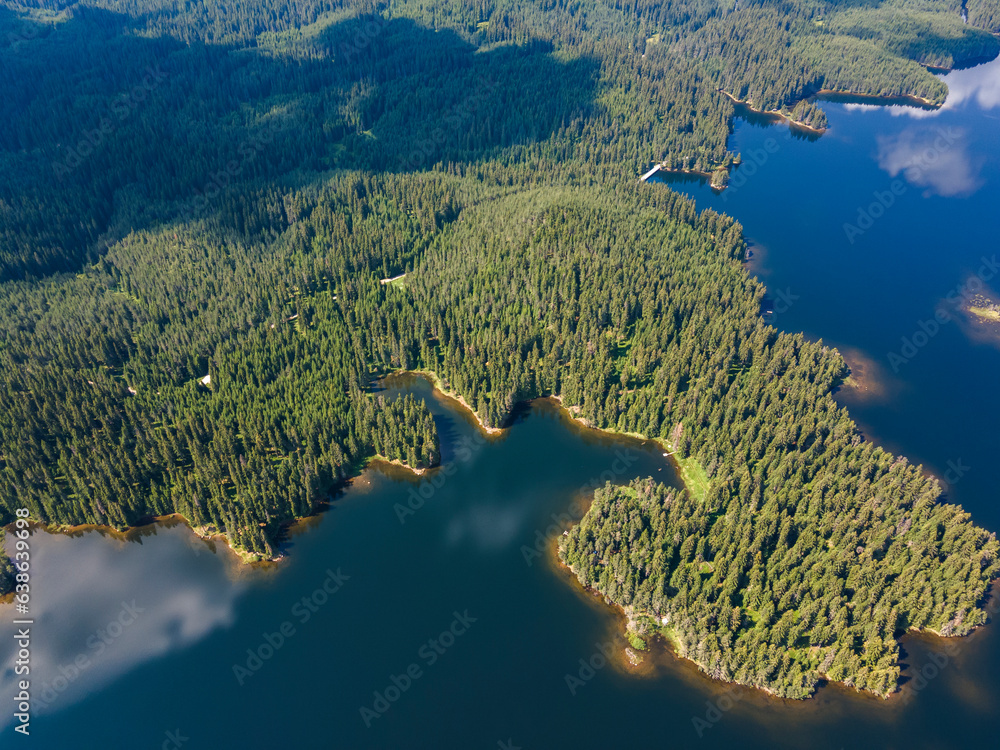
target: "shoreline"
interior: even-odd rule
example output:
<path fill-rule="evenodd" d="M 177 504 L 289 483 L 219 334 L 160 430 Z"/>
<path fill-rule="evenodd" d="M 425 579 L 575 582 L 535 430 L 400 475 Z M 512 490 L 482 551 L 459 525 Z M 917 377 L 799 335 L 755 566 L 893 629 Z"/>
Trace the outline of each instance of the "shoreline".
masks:
<path fill-rule="evenodd" d="M 787 106 L 793 108 L 802 102 L 821 100 L 834 102 L 837 100 L 827 97 L 839 97 L 865 100 L 883 106 L 890 106 L 894 104 L 914 106 L 923 109 L 937 110 L 942 107 L 944 103 L 938 103 L 930 99 L 910 94 L 887 95 L 877 94 L 868 94 L 832 89 L 820 89 Z M 757 115 L 774 118 L 818 135 L 824 134 L 829 128 L 815 128 L 803 122 L 794 119 L 778 110 L 762 110 L 757 108 L 749 101 L 739 100 L 726 90 L 718 90 L 734 103 L 745 107 L 751 112 Z"/>
<path fill-rule="evenodd" d="M 573 569 L 562 560 L 559 554 L 563 534 L 550 540 L 547 556 L 555 572 L 567 578 L 570 585 L 603 613 L 611 615 L 615 635 L 625 642 L 617 644 L 615 664 L 620 670 L 634 677 L 656 677 L 662 668 L 654 648 L 661 649 L 679 662 L 692 665 L 700 679 L 719 685 L 736 686 L 768 699 L 805 703 L 816 696 L 821 688 L 834 685 L 856 696 L 886 702 L 904 693 L 904 684 L 897 680 L 892 691 L 880 694 L 831 679 L 820 673 L 811 693 L 803 698 L 791 698 L 779 695 L 769 688 L 711 676 L 702 664 L 681 651 L 680 644 L 658 617 L 648 612 L 629 612 L 596 589 L 583 584 Z M 134 541 L 134 537 L 155 524 L 184 524 L 197 537 L 208 542 L 221 542 L 233 552 L 241 565 L 269 566 L 285 558 L 283 554 L 268 558 L 233 547 L 227 535 L 209 526 L 195 526 L 181 513 L 151 517 L 149 522 L 122 530 L 98 524 L 61 525 L 31 524 L 49 533 L 72 535 L 95 531 L 126 541 Z M 578 415 L 578 407 L 565 405 L 562 395 L 549 395 L 526 401 L 552 400 L 571 422 L 608 436 L 629 438 L 652 443 L 665 450 L 681 488 L 694 491 L 685 467 L 675 456 L 675 452 L 664 439 L 596 427 L 586 418 Z M 385 378 L 408 375 L 425 379 L 441 397 L 455 402 L 465 409 L 482 432 L 495 437 L 511 427 L 488 428 L 462 397 L 441 387 L 444 383 L 431 371 L 408 370 L 390 373 Z M 932 628 L 910 628 L 896 636 L 899 643 L 907 636 L 933 637 L 945 643 L 961 643 L 964 636 L 944 635 Z M 640 619 L 647 620 L 653 627 L 651 634 L 634 631 L 646 644 L 646 649 L 638 652 L 630 645 L 628 622 Z M 401 461 L 374 455 L 362 464 L 366 470 L 374 463 L 381 463 L 420 476 L 430 470 L 411 467 Z M 319 517 L 321 510 L 308 516 L 296 517 L 281 524 L 286 530 Z M 343 484 L 350 485 L 363 471 L 348 478 Z M 987 600 L 995 596 L 992 582 L 986 596 Z M 981 624 L 965 635 L 973 635 L 981 630 Z M 572 528 L 580 523 L 581 517 L 567 527 Z"/>
<path fill-rule="evenodd" d="M 141 523 L 122 529 L 102 524 L 48 524 L 32 521 L 31 527 L 43 530 L 47 533 L 70 536 L 94 531 L 111 536 L 121 541 L 133 541 L 132 537 L 146 529 L 159 524 L 168 525 L 179 523 L 187 526 L 194 536 L 207 542 L 218 542 L 229 548 L 244 566 L 276 564 L 288 556 L 280 553 L 268 557 L 233 546 L 226 534 L 209 525 L 196 525 L 180 512 L 158 516 L 150 516 Z M 426 379 L 442 397 L 457 402 L 473 419 L 481 431 L 492 437 L 502 434 L 508 428 L 494 428 L 486 426 L 464 398 L 443 388 L 443 383 L 433 371 L 408 370 L 389 373 L 386 377 L 402 375 L 412 375 Z M 373 464 L 383 464 L 404 470 L 418 477 L 428 472 L 429 468 L 414 468 L 397 459 L 390 459 L 375 453 L 357 464 L 362 468 L 359 472 L 348 477 L 339 487 L 348 486 Z M 318 507 L 315 513 L 289 518 L 280 525 L 285 532 L 301 522 L 318 517 L 322 511 Z M 9 530 L 8 526 L 3 526 L 3 530 Z"/>
<path fill-rule="evenodd" d="M 658 437 L 652 438 L 639 433 L 625 432 L 612 428 L 603 428 L 597 427 L 584 417 L 579 416 L 572 410 L 576 407 L 567 407 L 563 405 L 562 395 L 543 397 L 549 398 L 557 402 L 561 411 L 565 412 L 570 419 L 589 429 L 605 434 L 625 437 L 651 443 L 657 446 L 669 460 L 671 466 L 680 485 L 677 489 L 685 489 L 696 499 L 703 499 L 709 484 L 708 476 L 701 482 L 692 473 L 698 471 L 705 472 L 697 460 L 692 457 L 681 459 L 676 457 L 677 450 L 667 439 Z"/>
<path fill-rule="evenodd" d="M 33 531 L 39 530 L 52 535 L 62 535 L 70 537 L 95 532 L 122 542 L 132 542 L 159 526 L 170 528 L 177 525 L 186 526 L 193 536 L 207 543 L 220 543 L 229 548 L 238 559 L 241 565 L 261 565 L 275 563 L 286 557 L 281 553 L 269 558 L 254 552 L 243 550 L 232 545 L 226 534 L 209 525 L 195 526 L 187 517 L 180 513 L 172 513 L 158 516 L 147 516 L 141 523 L 121 529 L 103 524 L 47 524 L 35 521 L 29 522 L 29 528 Z M 10 525 L 0 527 L 5 531 L 11 531 Z M 288 523 L 293 523 L 300 519 L 294 519 Z"/>
<path fill-rule="evenodd" d="M 695 176 L 711 180 L 713 172 L 708 172 L 708 171 L 684 168 L 671 168 L 660 166 L 659 173 L 674 175 L 684 175 Z M 720 190 L 725 188 L 716 188 Z"/>
<path fill-rule="evenodd" d="M 942 107 L 944 103 L 938 103 L 926 98 L 909 94 L 889 95 L 867 94 L 829 89 L 820 89 L 805 100 L 821 97 L 840 97 L 870 100 L 874 103 L 883 102 L 882 106 L 890 106 L 894 103 L 906 103 L 921 108 L 937 110 Z"/>
<path fill-rule="evenodd" d="M 592 424 L 589 420 L 573 411 L 574 407 L 565 407 L 561 394 L 540 398 L 548 398 L 557 402 L 560 410 L 566 414 L 570 419 L 588 429 L 608 435 L 631 438 L 639 441 L 652 443 L 662 450 L 670 465 L 680 486 L 675 489 L 685 489 L 690 493 L 700 495 L 693 481 L 688 481 L 689 468 L 680 459 L 676 458 L 676 449 L 664 438 L 650 438 L 639 433 L 625 432 L 612 428 L 603 429 Z"/>
<path fill-rule="evenodd" d="M 390 459 L 380 454 L 370 457 L 366 463 L 366 468 L 370 466 L 374 463 L 378 463 L 385 464 L 406 470 L 417 476 L 421 476 L 428 472 L 432 467 L 423 468 L 419 467 L 412 467 L 401 460 L 397 459 Z"/>
<path fill-rule="evenodd" d="M 735 104 L 741 105 L 745 107 L 753 113 L 762 116 L 775 118 L 780 121 L 786 122 L 790 125 L 803 129 L 818 135 L 824 134 L 829 128 L 815 128 L 803 122 L 794 119 L 778 110 L 761 110 L 756 108 L 748 101 L 743 101 L 738 99 L 727 91 L 720 89 L 719 91 L 727 97 Z M 807 101 L 812 97 L 807 97 L 792 105 L 792 108 L 802 101 Z"/>
<path fill-rule="evenodd" d="M 712 185 L 713 175 L 719 172 L 725 173 L 728 177 L 730 169 L 721 168 L 711 171 L 683 168 L 670 168 L 666 167 L 662 164 L 657 164 L 655 168 L 640 178 L 640 182 L 648 182 L 649 178 L 657 174 L 671 176 L 688 176 L 706 180 L 709 184 L 710 189 L 718 195 L 728 187 L 728 179 L 726 184 L 722 185 Z"/>
<path fill-rule="evenodd" d="M 607 602 L 601 594 L 590 588 L 583 586 L 571 568 L 563 563 L 558 554 L 560 535 L 549 540 L 546 549 L 545 559 L 551 573 L 566 580 L 567 585 L 585 602 L 606 617 L 610 614 L 610 622 L 607 631 L 610 638 L 615 640 L 614 659 L 608 660 L 618 671 L 634 678 L 656 677 L 657 667 L 653 662 L 651 650 L 649 641 L 646 649 L 640 653 L 641 657 L 637 662 L 628 656 L 628 651 L 633 650 L 627 636 L 628 615 L 620 605 Z"/>
<path fill-rule="evenodd" d="M 412 375 L 425 378 L 439 394 L 446 398 L 457 402 L 468 412 L 481 430 L 488 435 L 495 436 L 502 434 L 508 428 L 487 426 L 482 420 L 474 408 L 461 395 L 447 387 L 434 370 L 403 370 L 391 373 L 385 377 Z"/>
<path fill-rule="evenodd" d="M 209 525 L 195 525 L 180 512 L 158 516 L 150 516 L 142 523 L 122 529 L 100 524 L 46 524 L 35 521 L 32 526 L 53 534 L 73 535 L 93 531 L 110 535 L 122 541 L 132 541 L 131 537 L 156 524 L 182 523 L 197 537 L 208 542 L 220 542 L 229 548 L 239 559 L 242 565 L 267 565 L 279 563 L 286 555 L 279 553 L 270 558 L 235 547 L 226 534 Z M 461 395 L 446 388 L 435 372 L 428 370 L 402 370 L 389 373 L 378 380 L 402 376 L 422 377 L 443 398 L 457 403 L 483 434 L 494 439 L 503 435 L 510 427 L 490 427 L 484 424 L 476 412 Z M 658 438 L 651 438 L 635 433 L 625 433 L 612 429 L 602 429 L 594 426 L 585 418 L 576 415 L 571 408 L 565 406 L 561 395 L 550 395 L 520 403 L 530 403 L 535 400 L 550 399 L 556 402 L 560 411 L 572 422 L 605 435 L 631 438 L 654 443 L 669 453 L 670 463 L 681 488 L 691 489 L 684 480 L 685 468 L 674 458 L 673 451 Z M 391 459 L 375 454 L 357 463 L 359 471 L 349 477 L 337 487 L 349 486 L 369 468 L 380 470 L 374 464 L 385 464 L 419 477 L 436 467 L 414 468 L 397 459 Z M 293 517 L 281 522 L 281 529 L 286 532 L 301 522 L 316 518 L 321 514 L 321 503 L 311 515 Z"/>
<path fill-rule="evenodd" d="M 623 639 L 626 645 L 621 645 L 619 668 L 630 675 L 638 677 L 656 677 L 663 665 L 657 663 L 654 648 L 658 648 L 680 663 L 695 667 L 698 678 L 720 685 L 735 686 L 758 693 L 765 697 L 780 700 L 795 700 L 800 703 L 808 699 L 791 699 L 778 695 L 768 688 L 711 677 L 700 662 L 682 653 L 678 642 L 659 626 L 653 633 L 635 633 L 646 642 L 647 649 L 641 652 L 641 660 L 636 664 L 625 654 L 629 643 L 627 626 L 630 619 L 645 618 L 656 622 L 656 617 L 648 613 L 634 613 L 630 615 L 620 604 L 609 601 L 597 590 L 582 583 L 574 570 L 559 557 L 560 540 L 564 537 L 560 536 L 552 540 L 548 557 L 554 573 L 566 578 L 568 582 L 584 600 L 598 609 L 606 616 L 610 616 L 610 630 L 615 636 Z M 854 690 L 861 695 L 874 695 L 863 691 Z M 635 674 L 641 669 L 641 674 Z"/>
<path fill-rule="evenodd" d="M 229 548 L 239 559 L 242 565 L 266 564 L 279 562 L 286 555 L 278 554 L 269 558 L 260 554 L 241 549 L 231 544 L 228 536 L 211 525 L 195 525 L 187 517 L 180 513 L 172 513 L 164 515 L 147 517 L 149 521 L 122 529 L 100 524 L 80 524 L 74 525 L 33 523 L 32 527 L 41 529 L 48 533 L 72 536 L 93 531 L 111 536 L 119 541 L 130 542 L 146 530 L 159 525 L 169 528 L 175 525 L 185 525 L 195 537 L 209 543 L 220 543 Z"/>
<path fill-rule="evenodd" d="M 938 103 L 927 98 L 909 94 L 890 95 L 866 94 L 830 89 L 820 89 L 787 106 L 793 108 L 802 102 L 810 102 L 818 100 L 836 102 L 838 98 L 862 100 L 880 106 L 909 106 L 929 110 L 939 110 L 944 106 L 944 102 Z M 795 119 L 778 110 L 762 110 L 757 108 L 749 101 L 740 100 L 724 89 L 717 89 L 734 104 L 745 107 L 752 114 L 787 124 L 792 127 L 819 137 L 829 131 L 829 127 L 817 128 Z M 734 163 L 734 168 L 709 171 L 683 168 L 668 168 L 662 162 L 657 164 L 648 172 L 640 177 L 640 182 L 645 182 L 657 174 L 680 176 L 692 176 L 707 180 L 712 190 L 720 194 L 728 185 L 715 186 L 711 184 L 713 176 L 718 170 L 730 175 L 739 165 Z"/>
<path fill-rule="evenodd" d="M 656 663 L 655 646 L 668 652 L 672 658 L 696 667 L 700 678 L 716 685 L 735 686 L 752 692 L 764 698 L 806 704 L 817 697 L 821 689 L 828 687 L 837 688 L 862 699 L 877 699 L 884 703 L 905 696 L 906 670 L 902 668 L 891 692 L 881 694 L 831 679 L 825 674 L 817 672 L 817 679 L 810 694 L 803 698 L 793 698 L 780 695 L 767 687 L 713 677 L 702 663 L 682 652 L 680 645 L 670 633 L 671 627 L 656 624 L 661 620 L 649 612 L 634 612 L 630 614 L 618 603 L 610 601 L 598 590 L 582 583 L 574 570 L 561 559 L 559 552 L 563 535 L 554 538 L 550 546 L 549 560 L 555 572 L 568 579 L 571 586 L 591 603 L 596 603 L 605 615 L 610 615 L 616 636 L 622 637 L 628 644 L 628 621 L 643 618 L 655 623 L 653 633 L 635 633 L 646 642 L 647 648 L 637 664 L 626 658 L 623 646 L 622 656 L 630 674 L 644 666 L 642 677 L 655 676 L 664 666 Z M 965 635 L 944 635 L 932 628 L 909 628 L 895 637 L 902 652 L 904 638 L 911 637 L 933 638 L 945 644 L 962 644 L 963 640 L 981 631 L 984 625 L 979 625 Z M 992 589 L 1000 577 L 989 585 L 986 602 L 996 596 Z M 578 524 L 578 519 L 570 528 Z"/>

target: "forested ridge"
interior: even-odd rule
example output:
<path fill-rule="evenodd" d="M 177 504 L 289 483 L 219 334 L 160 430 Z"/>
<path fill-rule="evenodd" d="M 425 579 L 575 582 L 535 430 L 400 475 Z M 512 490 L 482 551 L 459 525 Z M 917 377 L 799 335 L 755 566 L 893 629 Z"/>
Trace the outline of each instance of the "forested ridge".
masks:
<path fill-rule="evenodd" d="M 684 2 L 586 3 L 440 0 L 430 3 L 342 0 L 169 3 L 159 0 L 89 0 L 75 4 L 42 0 L 28 6 L 0 3 L 0 145 L 4 160 L 0 276 L 13 279 L 76 270 L 129 228 L 205 211 L 205 193 L 254 176 L 267 180 L 336 168 L 409 171 L 443 163 L 553 161 L 574 164 L 599 178 L 645 171 L 649 164 L 706 171 L 731 168 L 735 156 L 725 148 L 734 106 L 720 89 L 760 110 L 790 110 L 820 88 L 944 101 L 945 86 L 922 65 L 950 66 L 997 55 L 998 44 L 988 3 L 970 6 L 970 24 L 964 24 L 952 0 L 894 0 L 861 7 L 835 2 Z M 804 122 L 822 128 L 823 114 L 811 106 Z"/>
<path fill-rule="evenodd" d="M 428 409 L 411 397 L 387 401 L 375 385 L 393 370 L 430 370 L 470 403 L 486 426 L 502 426 L 517 403 L 550 394 L 595 426 L 658 438 L 706 478 L 707 492 L 675 492 L 652 482 L 602 490 L 561 551 L 582 580 L 644 622 L 665 617 L 680 649 L 714 675 L 802 698 L 822 675 L 884 694 L 897 682 L 898 633 L 915 626 L 962 634 L 985 619 L 979 603 L 998 566 L 996 540 L 940 498 L 939 486 L 916 468 L 863 440 L 831 393 L 847 370 L 835 349 L 769 328 L 759 316 L 764 289 L 740 266 L 745 250 L 740 224 L 636 176 L 653 163 L 705 171 L 730 169 L 740 158 L 726 149 L 735 97 L 822 128 L 826 118 L 809 96 L 822 88 L 943 100 L 944 87 L 924 66 L 951 66 L 997 53 L 989 6 L 969 4 L 969 26 L 952 2 L 897 0 L 865 6 L 816 2 L 380 2 L 251 0 L 240 4 L 99 0 L 0 7 L 0 481 L 0 522 L 27 506 L 35 520 L 51 524 L 99 523 L 121 528 L 170 512 L 226 534 L 236 548 L 269 557 L 287 521 L 309 514 L 374 455 L 424 468 L 439 462 L 438 438 Z"/>

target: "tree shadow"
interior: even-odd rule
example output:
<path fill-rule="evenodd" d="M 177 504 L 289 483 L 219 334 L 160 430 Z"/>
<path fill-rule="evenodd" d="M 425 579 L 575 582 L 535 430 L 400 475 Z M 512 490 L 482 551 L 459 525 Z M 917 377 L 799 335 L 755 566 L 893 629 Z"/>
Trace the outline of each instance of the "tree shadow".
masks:
<path fill-rule="evenodd" d="M 573 129 L 593 112 L 599 62 L 592 59 L 559 60 L 545 42 L 481 50 L 452 31 L 435 31 L 408 20 L 361 16 L 333 23 L 289 52 L 280 46 L 249 49 L 135 35 L 145 22 L 101 9 L 77 9 L 65 21 L 28 34 L 32 21 L 0 9 L 0 37 L 19 29 L 17 42 L 0 46 L 0 66 L 13 74 L 0 77 L 0 151 L 5 173 L 0 200 L 12 209 L 3 216 L 0 281 L 78 270 L 127 232 L 216 215 L 220 205 L 247 190 L 278 196 L 331 170 L 354 169 L 376 172 L 414 172 L 439 164 L 519 160 L 525 151 Z M 245 234 L 263 228 L 233 220 L 233 227 Z"/>

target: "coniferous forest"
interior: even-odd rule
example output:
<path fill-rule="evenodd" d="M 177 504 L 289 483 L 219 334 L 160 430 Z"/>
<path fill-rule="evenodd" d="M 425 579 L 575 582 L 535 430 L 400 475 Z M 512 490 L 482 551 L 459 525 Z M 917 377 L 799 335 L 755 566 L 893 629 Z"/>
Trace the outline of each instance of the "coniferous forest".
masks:
<path fill-rule="evenodd" d="M 726 148 L 736 99 L 824 128 L 827 118 L 812 97 L 822 89 L 943 101 L 946 88 L 927 68 L 959 66 L 998 54 L 996 3 L 968 1 L 968 25 L 953 0 L 656 2 L 252 0 L 235 3 L 148 0 L 0 3 L 0 522 L 9 523 L 20 506 L 46 525 L 96 523 L 122 528 L 171 512 L 226 534 L 236 548 L 269 557 L 287 522 L 309 514 L 373 455 L 423 468 L 439 462 L 438 438 L 428 408 L 411 397 L 387 400 L 372 383 L 394 370 L 429 369 L 469 402 L 486 425 L 502 426 L 518 402 L 553 394 L 595 426 L 658 438 L 705 482 L 678 492 L 650 480 L 601 490 L 559 552 L 582 580 L 716 676 L 803 698 L 823 676 L 884 695 L 897 685 L 900 634 L 911 627 L 961 635 L 986 620 L 980 601 L 999 567 L 997 541 L 941 496 L 941 487 L 918 468 L 864 440 L 831 393 L 847 372 L 837 350 L 766 326 L 760 315 L 764 288 L 741 268 L 745 245 L 740 224 L 636 176 L 653 164 L 704 171 L 738 169 L 739 156 Z"/>

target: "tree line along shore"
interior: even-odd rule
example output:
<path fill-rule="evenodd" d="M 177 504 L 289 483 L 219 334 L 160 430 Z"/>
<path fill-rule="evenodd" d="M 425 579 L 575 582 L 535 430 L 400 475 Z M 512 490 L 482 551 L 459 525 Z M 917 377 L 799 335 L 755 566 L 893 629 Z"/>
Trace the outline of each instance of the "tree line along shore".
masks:
<path fill-rule="evenodd" d="M 980 601 L 996 568 L 996 541 L 954 506 L 939 502 L 940 487 L 904 460 L 865 442 L 829 392 L 846 375 L 843 359 L 830 347 L 767 327 L 758 314 L 764 290 L 740 265 L 746 249 L 739 224 L 656 185 L 636 184 L 640 164 L 710 172 L 735 163 L 727 144 L 734 104 L 719 90 L 778 111 L 818 87 L 942 99 L 942 83 L 925 69 L 997 54 L 991 3 L 970 3 L 967 28 L 949 6 L 900 0 L 861 10 L 836 3 L 720 6 L 713 2 L 605 4 L 279 2 L 171 5 L 104 0 L 57 9 L 0 8 L 0 117 L 5 176 L 0 196 L 0 522 L 27 506 L 34 521 L 58 526 L 92 522 L 122 528 L 175 512 L 254 556 L 271 557 L 285 523 L 310 514 L 374 455 L 419 469 L 439 462 L 438 438 L 427 406 L 412 397 L 389 400 L 370 388 L 373 377 L 399 370 L 432 370 L 491 428 L 499 428 L 519 401 L 554 394 L 592 425 L 664 440 L 706 480 L 700 499 L 653 485 L 605 490 L 575 535 L 578 574 L 611 600 L 673 621 L 685 648 L 712 673 L 801 698 L 821 674 L 883 694 L 893 684 L 898 634 L 914 626 L 961 634 L 983 621 Z"/>

